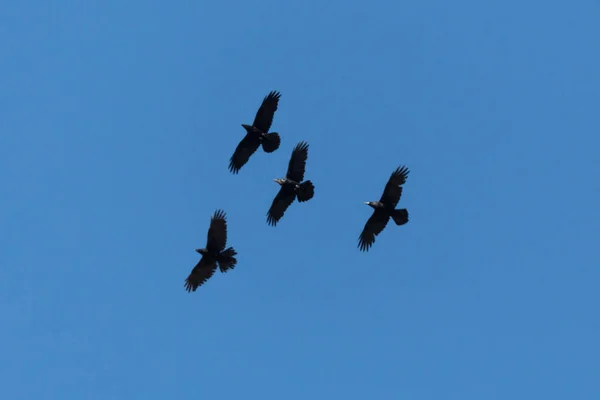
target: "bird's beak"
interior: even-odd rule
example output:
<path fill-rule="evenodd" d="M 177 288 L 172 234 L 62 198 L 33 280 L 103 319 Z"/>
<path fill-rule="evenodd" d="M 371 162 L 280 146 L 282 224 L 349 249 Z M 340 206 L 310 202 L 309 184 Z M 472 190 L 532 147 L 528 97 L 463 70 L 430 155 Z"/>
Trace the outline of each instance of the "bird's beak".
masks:
<path fill-rule="evenodd" d="M 274 182 L 278 182 L 278 179 L 273 179 Z"/>
<path fill-rule="evenodd" d="M 364 202 L 364 204 L 368 205 L 370 203 L 368 202 Z"/>

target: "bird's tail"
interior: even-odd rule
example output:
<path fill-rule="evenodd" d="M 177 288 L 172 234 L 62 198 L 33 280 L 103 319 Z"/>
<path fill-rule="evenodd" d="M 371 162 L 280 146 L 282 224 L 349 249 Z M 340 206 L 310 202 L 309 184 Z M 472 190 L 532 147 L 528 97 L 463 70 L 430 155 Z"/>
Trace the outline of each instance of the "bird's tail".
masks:
<path fill-rule="evenodd" d="M 393 211 L 392 216 L 392 217 L 394 221 L 397 225 L 402 225 L 407 223 L 409 219 L 408 218 L 408 213 L 407 209 L 397 209 Z"/>
<path fill-rule="evenodd" d="M 299 202 L 304 202 L 310 200 L 314 195 L 314 187 L 313 183 L 309 180 L 306 181 L 300 184 L 297 193 L 297 198 Z"/>
<path fill-rule="evenodd" d="M 279 134 L 275 132 L 271 132 L 263 136 L 262 145 L 263 150 L 268 153 L 269 153 L 273 152 L 279 148 L 281 139 L 280 138 Z"/>
<path fill-rule="evenodd" d="M 226 272 L 230 269 L 233 269 L 237 263 L 237 259 L 235 258 L 236 252 L 231 246 L 222 252 L 219 256 L 218 261 L 219 267 L 221 272 Z"/>

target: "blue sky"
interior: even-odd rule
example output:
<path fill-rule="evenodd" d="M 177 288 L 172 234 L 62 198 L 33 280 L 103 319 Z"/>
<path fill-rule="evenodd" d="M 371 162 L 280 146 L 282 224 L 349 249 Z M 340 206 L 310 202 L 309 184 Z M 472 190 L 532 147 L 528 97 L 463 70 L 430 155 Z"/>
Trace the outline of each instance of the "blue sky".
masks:
<path fill-rule="evenodd" d="M 254 1 L 226 0 L 218 2 L 74 1 L 3 2 L 0 8 L 2 90 L 0 100 L 1 247 L 0 258 L 0 394 L 3 399 L 163 399 L 167 398 L 260 399 L 599 399 L 600 363 L 599 280 L 600 192 L 599 133 L 600 6 L 597 2 L 485 1 Z M 182 284 L 199 257 L 192 249 L 204 246 L 210 215 L 222 207 L 229 219 L 229 243 L 239 252 L 237 268 L 229 274 L 217 274 L 195 293 L 187 294 Z M 357 237 L 372 211 L 362 201 L 378 199 L 391 172 L 401 164 L 411 169 L 400 205 L 409 209 L 410 222 L 400 228 L 390 224 L 367 254 L 356 250 Z M 274 154 L 257 153 L 236 177 L 227 170 L 228 161 L 262 99 L 272 89 L 283 93 L 272 129 L 282 134 L 282 146 Z M 284 175 L 292 147 L 303 139 L 310 144 L 306 176 L 317 186 L 313 201 L 292 205 L 276 229 L 267 225 L 265 214 L 279 187 L 271 180 Z"/>

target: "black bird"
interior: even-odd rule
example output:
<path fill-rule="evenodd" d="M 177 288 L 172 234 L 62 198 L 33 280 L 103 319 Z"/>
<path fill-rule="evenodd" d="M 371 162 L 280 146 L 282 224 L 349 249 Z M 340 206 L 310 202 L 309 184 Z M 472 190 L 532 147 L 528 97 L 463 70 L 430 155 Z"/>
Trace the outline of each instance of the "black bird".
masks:
<path fill-rule="evenodd" d="M 373 208 L 374 212 L 367 222 L 359 238 L 358 248 L 362 251 L 368 251 L 375 241 L 375 237 L 383 231 L 391 217 L 397 225 L 402 225 L 408 223 L 408 213 L 407 209 L 395 209 L 400 199 L 403 190 L 402 186 L 406 181 L 409 171 L 405 166 L 397 168 L 391 175 L 379 201 L 365 203 Z"/>
<path fill-rule="evenodd" d="M 282 217 L 296 197 L 300 203 L 310 200 L 314 195 L 314 184 L 309 180 L 303 182 L 308 152 L 308 144 L 302 141 L 294 147 L 289 163 L 286 178 L 274 179 L 281 187 L 272 204 L 267 214 L 267 223 L 274 227 Z"/>
<path fill-rule="evenodd" d="M 193 269 L 185 282 L 185 287 L 188 292 L 194 291 L 212 277 L 218 265 L 221 272 L 226 272 L 230 269 L 233 269 L 237 263 L 236 252 L 232 247 L 225 249 L 227 238 L 227 224 L 225 212 L 221 210 L 217 210 L 212 217 L 208 233 L 206 248 L 194 250 L 202 255 L 201 259 Z"/>
<path fill-rule="evenodd" d="M 278 149 L 280 145 L 280 137 L 278 133 L 274 132 L 269 133 L 281 94 L 276 91 L 271 91 L 264 99 L 256 115 L 252 125 L 242 124 L 246 131 L 246 135 L 240 142 L 230 160 L 229 169 L 233 174 L 237 174 L 242 167 L 247 163 L 251 155 L 255 153 L 258 148 L 262 143 L 263 150 L 267 153 L 271 153 Z"/>

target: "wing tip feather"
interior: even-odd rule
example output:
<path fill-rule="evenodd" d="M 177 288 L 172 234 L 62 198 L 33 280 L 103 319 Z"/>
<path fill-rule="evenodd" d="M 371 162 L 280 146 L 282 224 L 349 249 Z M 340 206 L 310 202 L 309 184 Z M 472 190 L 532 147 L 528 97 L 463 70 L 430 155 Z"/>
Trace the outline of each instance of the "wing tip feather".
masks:
<path fill-rule="evenodd" d="M 410 171 L 410 169 L 405 165 L 401 165 L 396 168 L 392 174 L 392 178 L 402 177 L 405 181 Z"/>
<path fill-rule="evenodd" d="M 222 209 L 217 209 L 214 213 L 212 219 L 215 220 L 222 220 L 226 221 L 227 218 L 226 215 L 225 211 Z"/>

